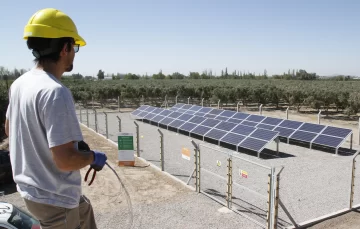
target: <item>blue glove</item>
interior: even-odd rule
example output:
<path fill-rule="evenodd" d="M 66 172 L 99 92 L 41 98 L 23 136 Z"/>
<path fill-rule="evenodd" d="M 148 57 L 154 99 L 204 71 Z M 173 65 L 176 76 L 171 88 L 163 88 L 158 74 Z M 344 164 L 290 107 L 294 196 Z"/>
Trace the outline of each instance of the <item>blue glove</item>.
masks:
<path fill-rule="evenodd" d="M 102 170 L 102 169 L 104 166 L 107 159 L 107 157 L 105 153 L 93 150 L 92 151 L 94 155 L 94 160 L 92 164 L 91 163 L 91 167 L 95 170 L 98 171 Z"/>

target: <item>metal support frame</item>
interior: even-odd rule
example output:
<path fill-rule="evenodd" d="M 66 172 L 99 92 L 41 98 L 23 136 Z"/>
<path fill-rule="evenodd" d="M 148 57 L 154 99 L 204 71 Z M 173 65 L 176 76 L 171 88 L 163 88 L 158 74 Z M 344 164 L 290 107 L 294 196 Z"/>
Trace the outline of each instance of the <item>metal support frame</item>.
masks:
<path fill-rule="evenodd" d="M 161 171 L 164 171 L 164 138 L 163 140 L 164 136 L 160 129 L 158 129 L 158 131 L 160 135 L 160 157 L 161 167 Z"/>
<path fill-rule="evenodd" d="M 269 178 L 268 185 L 268 205 L 267 224 L 267 228 L 269 229 L 273 229 L 274 221 L 274 209 L 275 203 L 274 198 L 275 200 L 275 189 L 274 185 L 275 179 L 275 168 L 273 167 L 271 168 L 271 172 L 272 173 L 268 174 Z"/>
<path fill-rule="evenodd" d="M 227 164 L 228 171 L 227 176 L 228 174 L 227 185 L 227 195 L 226 199 L 227 203 L 227 206 L 230 210 L 232 207 L 232 183 L 233 185 L 232 178 L 232 159 L 231 155 L 229 155 L 228 160 L 228 166 Z"/>
<path fill-rule="evenodd" d="M 137 157 L 140 157 L 140 150 L 139 135 L 139 126 L 136 122 L 135 120 L 134 123 L 136 126 L 136 140 L 137 150 L 136 148 Z"/>
<path fill-rule="evenodd" d="M 278 136 L 275 140 L 276 144 L 276 151 L 278 157 L 279 154 L 279 147 L 280 139 Z"/>
<path fill-rule="evenodd" d="M 200 152 L 198 144 L 196 144 L 192 139 L 191 142 L 193 144 L 194 148 L 195 168 L 194 170 L 196 175 L 195 176 L 195 180 L 196 192 L 200 193 Z M 191 174 L 190 179 L 192 176 Z"/>
<path fill-rule="evenodd" d="M 89 127 L 89 117 L 88 108 L 86 108 L 86 112 L 87 122 L 87 127 Z"/>
<path fill-rule="evenodd" d="M 119 132 L 122 132 L 121 119 L 117 116 L 116 116 L 118 120 L 118 126 L 119 130 L 118 128 Z"/>
<path fill-rule="evenodd" d="M 204 105 L 204 98 L 202 98 L 201 103 L 202 108 Z M 360 119 L 359 118 L 359 120 L 360 120 Z M 360 143 L 359 142 L 359 144 L 360 144 Z"/>
<path fill-rule="evenodd" d="M 351 133 L 350 142 L 350 150 L 352 150 L 353 142 L 353 133 Z"/>
<path fill-rule="evenodd" d="M 108 139 L 109 138 L 108 135 L 108 120 L 107 113 L 105 112 L 103 112 L 105 116 L 105 120 L 106 134 L 106 138 Z"/>
<path fill-rule="evenodd" d="M 318 114 L 318 124 L 320 124 L 321 114 L 322 111 L 320 110 Z"/>
<path fill-rule="evenodd" d="M 237 106 L 237 112 L 239 112 L 240 101 L 239 103 L 238 101 Z"/>
<path fill-rule="evenodd" d="M 353 155 L 352 162 L 352 174 L 351 178 L 350 199 L 350 203 L 349 208 L 352 209 L 353 207 L 354 195 L 355 179 L 356 163 L 356 157 L 358 156 L 359 152 L 358 150 L 354 156 Z"/>
<path fill-rule="evenodd" d="M 96 109 L 93 109 L 95 114 L 95 131 L 98 132 L 98 126 L 97 113 Z"/>
<path fill-rule="evenodd" d="M 259 109 L 259 114 L 262 115 L 262 108 L 263 104 L 260 104 Z"/>
<path fill-rule="evenodd" d="M 218 109 L 220 109 L 220 100 L 218 100 Z"/>
<path fill-rule="evenodd" d="M 80 113 L 79 120 L 80 118 L 80 123 L 82 123 L 82 110 L 80 105 L 79 107 Z"/>
<path fill-rule="evenodd" d="M 286 119 L 288 119 L 288 115 L 289 107 L 287 107 L 286 112 Z"/>

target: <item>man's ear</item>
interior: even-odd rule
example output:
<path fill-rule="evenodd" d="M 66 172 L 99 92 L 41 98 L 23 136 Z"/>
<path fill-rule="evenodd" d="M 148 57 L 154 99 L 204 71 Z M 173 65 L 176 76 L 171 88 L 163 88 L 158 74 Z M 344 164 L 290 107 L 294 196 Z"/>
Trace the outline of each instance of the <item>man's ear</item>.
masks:
<path fill-rule="evenodd" d="M 68 55 L 69 49 L 68 43 L 65 43 L 62 48 L 61 53 L 60 51 L 60 56 L 64 56 Z"/>

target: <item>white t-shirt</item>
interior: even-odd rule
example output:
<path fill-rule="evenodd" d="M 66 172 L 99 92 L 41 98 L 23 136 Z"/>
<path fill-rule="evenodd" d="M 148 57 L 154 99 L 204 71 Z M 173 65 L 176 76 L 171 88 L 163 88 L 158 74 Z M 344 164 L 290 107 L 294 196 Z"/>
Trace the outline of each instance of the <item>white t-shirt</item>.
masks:
<path fill-rule="evenodd" d="M 14 180 L 17 184 L 17 189 L 22 197 L 33 201 L 68 208 L 73 208 L 78 206 L 81 193 L 81 178 L 80 171 L 63 172 L 58 169 L 53 160 L 50 148 L 67 143 L 74 140 L 77 148 L 77 142 L 83 140 L 81 129 L 76 115 L 74 102 L 70 90 L 66 87 L 54 76 L 39 69 L 34 68 L 15 80 L 11 86 L 9 94 L 9 105 L 7 111 L 6 116 L 10 124 L 9 137 L 9 148 Z"/>

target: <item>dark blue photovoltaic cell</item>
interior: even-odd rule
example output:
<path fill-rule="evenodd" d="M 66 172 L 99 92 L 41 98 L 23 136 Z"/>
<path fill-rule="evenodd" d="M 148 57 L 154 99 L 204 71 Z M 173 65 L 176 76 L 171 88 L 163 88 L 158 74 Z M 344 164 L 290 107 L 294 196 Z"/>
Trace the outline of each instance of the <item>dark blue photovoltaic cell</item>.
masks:
<path fill-rule="evenodd" d="M 156 122 L 158 122 L 164 118 L 165 118 L 165 116 L 159 115 L 156 116 L 151 119 L 151 121 Z"/>
<path fill-rule="evenodd" d="M 309 123 L 305 123 L 298 129 L 300 130 L 312 132 L 316 133 L 320 133 L 324 128 L 326 126 L 322 125 Z"/>
<path fill-rule="evenodd" d="M 296 129 L 303 123 L 301 122 L 289 120 L 285 120 L 278 126 L 283 127 L 284 127 L 292 129 Z"/>
<path fill-rule="evenodd" d="M 186 110 L 192 107 L 193 106 L 189 104 L 185 104 L 185 105 L 181 107 L 181 109 L 185 109 Z"/>
<path fill-rule="evenodd" d="M 189 131 L 188 132 L 190 131 L 198 125 L 199 124 L 188 123 L 184 123 L 183 125 L 178 128 L 185 131 Z"/>
<path fill-rule="evenodd" d="M 167 125 L 173 121 L 176 120 L 171 118 L 167 117 L 165 118 L 159 122 L 160 124 Z"/>
<path fill-rule="evenodd" d="M 314 139 L 313 143 L 326 146 L 337 148 L 342 142 L 343 140 L 343 138 L 332 137 L 325 135 L 320 135 L 315 139 Z"/>
<path fill-rule="evenodd" d="M 178 112 L 183 113 L 187 111 L 186 109 L 180 109 L 182 108 L 178 109 Z"/>
<path fill-rule="evenodd" d="M 168 110 L 164 110 L 158 114 L 161 114 L 159 115 L 167 116 L 171 113 L 173 112 Z"/>
<path fill-rule="evenodd" d="M 150 106 L 147 105 L 143 105 L 141 106 L 136 110 L 144 110 Z"/>
<path fill-rule="evenodd" d="M 214 119 L 222 121 L 225 121 L 229 118 L 226 117 L 218 116 L 214 118 Z"/>
<path fill-rule="evenodd" d="M 179 120 L 175 120 L 168 125 L 175 128 L 177 128 L 185 123 L 184 121 Z"/>
<path fill-rule="evenodd" d="M 276 131 L 279 132 L 279 136 L 287 138 L 288 137 L 296 130 L 292 129 L 291 129 L 278 127 L 276 128 L 272 131 Z"/>
<path fill-rule="evenodd" d="M 316 133 L 306 132 L 298 130 L 299 131 L 294 132 L 294 134 L 289 138 L 298 140 L 303 141 L 310 142 L 315 138 L 317 134 Z"/>
<path fill-rule="evenodd" d="M 208 113 L 211 109 L 212 111 L 212 108 L 206 107 L 202 107 L 199 111 L 199 112 L 206 113 Z"/>
<path fill-rule="evenodd" d="M 328 126 L 322 133 L 322 134 L 329 135 L 337 137 L 345 138 L 346 137 L 350 134 L 352 130 L 348 129 L 340 128 L 336 127 L 332 127 Z"/>
<path fill-rule="evenodd" d="M 193 111 L 197 111 L 201 109 L 202 107 L 201 106 L 193 105 L 189 110 Z"/>
<path fill-rule="evenodd" d="M 198 126 L 194 129 L 190 132 L 196 134 L 197 134 L 202 136 L 212 128 L 204 126 L 198 125 L 200 126 Z"/>
<path fill-rule="evenodd" d="M 136 110 L 134 111 L 130 114 L 135 115 L 136 115 L 140 113 L 141 112 L 143 111 L 140 110 Z"/>
<path fill-rule="evenodd" d="M 207 113 L 197 112 L 193 115 L 204 117 L 204 115 Z"/>
<path fill-rule="evenodd" d="M 242 125 L 252 126 L 254 127 L 259 123 L 255 122 L 252 122 L 243 120 L 245 121 L 241 122 Z"/>
<path fill-rule="evenodd" d="M 221 139 L 227 132 L 215 129 L 210 130 L 208 133 L 206 133 L 205 137 L 211 138 L 217 140 Z"/>
<path fill-rule="evenodd" d="M 264 118 L 265 120 L 265 116 L 255 115 L 251 115 L 247 117 L 246 120 L 248 121 L 257 122 L 261 122 Z"/>
<path fill-rule="evenodd" d="M 271 140 L 276 136 L 277 136 L 278 133 L 276 132 L 263 129 L 258 129 L 254 131 L 250 136 L 251 137 L 256 138 L 267 141 L 267 142 Z"/>
<path fill-rule="evenodd" d="M 264 124 L 275 125 L 275 126 L 279 124 L 282 120 L 282 119 L 275 118 L 269 117 L 266 118 L 260 123 Z"/>
<path fill-rule="evenodd" d="M 247 136 L 248 135 L 256 129 L 256 128 L 248 126 L 243 125 L 239 124 L 241 125 L 236 126 L 231 132 Z"/>
<path fill-rule="evenodd" d="M 233 115 L 237 113 L 234 111 L 224 110 L 220 115 L 220 116 L 229 117 L 233 116 Z"/>
<path fill-rule="evenodd" d="M 209 114 L 218 115 L 221 113 L 222 113 L 223 110 L 215 109 L 214 109 L 210 111 Z"/>
<path fill-rule="evenodd" d="M 177 118 L 183 114 L 179 112 L 174 112 L 170 114 L 169 113 L 168 117 L 175 118 Z"/>
<path fill-rule="evenodd" d="M 150 113 L 147 114 L 147 115 L 143 117 L 143 119 L 148 120 L 149 120 L 155 116 L 156 116 L 156 114 Z"/>
<path fill-rule="evenodd" d="M 198 116 L 194 116 L 187 122 L 193 122 L 191 123 L 199 124 L 205 120 L 206 120 L 206 118 Z"/>
<path fill-rule="evenodd" d="M 227 122 L 231 122 L 237 124 L 241 123 L 243 120 L 232 118 L 231 118 L 227 120 Z"/>
<path fill-rule="evenodd" d="M 156 115 L 162 112 L 164 109 L 160 108 L 158 108 L 154 109 L 151 113 L 156 114 Z"/>
<path fill-rule="evenodd" d="M 245 136 L 232 133 L 229 133 L 225 135 L 221 140 L 221 142 L 224 142 L 229 144 L 238 145 L 241 141 L 245 139 Z"/>
<path fill-rule="evenodd" d="M 183 103 L 178 103 L 174 105 L 173 108 L 179 108 L 183 106 L 184 105 L 186 104 Z"/>
<path fill-rule="evenodd" d="M 155 107 L 151 107 L 149 106 L 145 111 L 149 112 L 149 113 L 155 110 L 157 108 Z"/>
<path fill-rule="evenodd" d="M 148 114 L 150 114 L 148 112 L 144 111 L 140 113 L 137 115 L 137 116 L 142 118 Z"/>
<path fill-rule="evenodd" d="M 176 108 L 173 108 L 173 107 L 168 110 L 173 111 L 178 111 L 180 109 Z"/>
<path fill-rule="evenodd" d="M 177 118 L 184 121 L 187 121 L 193 117 L 193 115 L 187 114 L 183 114 Z"/>
<path fill-rule="evenodd" d="M 214 127 L 217 129 L 223 130 L 225 131 L 229 131 L 235 127 L 236 125 L 236 124 L 229 122 L 222 121 L 224 122 L 220 122 L 217 126 Z"/>
<path fill-rule="evenodd" d="M 249 114 L 238 112 L 231 118 L 242 119 L 246 119 L 249 115 Z"/>
<path fill-rule="evenodd" d="M 207 114 L 205 115 L 204 116 L 204 117 L 214 119 L 216 116 L 217 115 Z"/>
<path fill-rule="evenodd" d="M 240 147 L 252 150 L 258 152 L 269 142 L 265 141 L 264 141 L 248 137 L 238 146 Z"/>
<path fill-rule="evenodd" d="M 204 121 L 201 125 L 205 126 L 212 127 L 216 126 L 217 124 L 221 122 L 221 121 L 213 119 L 208 119 Z"/>
<path fill-rule="evenodd" d="M 192 114 L 196 113 L 193 111 L 188 110 L 183 113 L 188 114 L 194 115 Z"/>
<path fill-rule="evenodd" d="M 272 125 L 262 124 L 261 123 L 257 125 L 256 128 L 260 128 L 270 130 L 272 130 L 276 127 Z"/>

